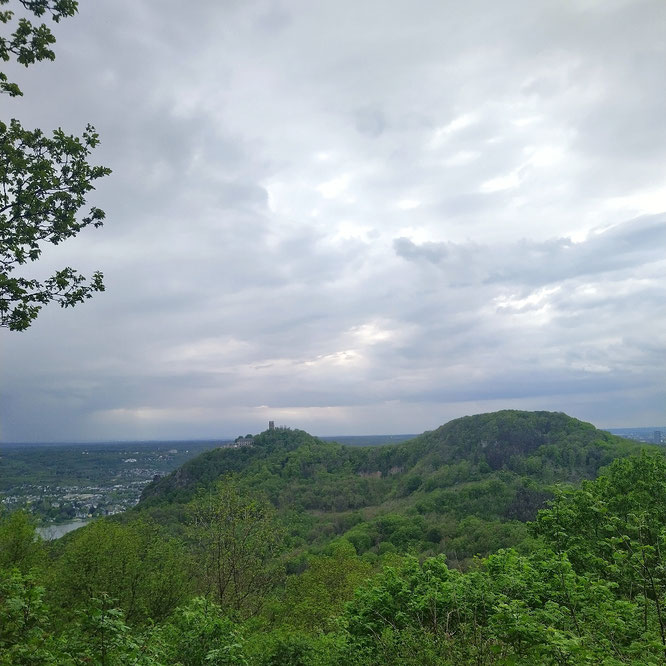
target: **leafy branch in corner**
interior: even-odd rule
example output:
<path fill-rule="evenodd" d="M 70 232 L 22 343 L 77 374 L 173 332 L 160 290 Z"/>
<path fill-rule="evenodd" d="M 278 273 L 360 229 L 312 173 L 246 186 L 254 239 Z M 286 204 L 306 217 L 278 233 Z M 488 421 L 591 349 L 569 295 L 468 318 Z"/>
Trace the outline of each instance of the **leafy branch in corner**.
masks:
<path fill-rule="evenodd" d="M 89 124 L 81 137 L 68 135 L 61 129 L 54 130 L 50 138 L 39 129 L 31 130 L 23 128 L 18 120 L 12 119 L 9 124 L 0 121 L 0 326 L 19 331 L 29 327 L 43 306 L 54 301 L 65 307 L 73 306 L 104 290 L 103 275 L 96 271 L 89 280 L 70 267 L 62 268 L 44 280 L 12 275 L 17 268 L 40 258 L 44 244 L 57 244 L 76 235 L 86 226 L 102 227 L 105 213 L 94 206 L 82 217 L 77 216 L 86 203 L 86 195 L 94 188 L 93 181 L 112 173 L 109 168 L 89 164 L 88 160 L 92 150 L 99 144 L 99 137 L 94 128 Z M 6 26 L 13 22 L 13 32 L 7 37 L 0 36 L 0 59 L 5 62 L 13 59 L 26 67 L 42 60 L 53 60 L 55 55 L 51 48 L 56 39 L 46 24 L 35 25 L 24 17 L 15 20 L 15 11 L 3 10 L 0 14 L 0 22 Z M 79 4 L 73 0 L 20 0 L 19 4 L 27 11 L 38 17 L 48 14 L 54 22 L 75 15 Z M 9 81 L 6 73 L 0 72 L 0 91 L 12 97 L 23 95 L 17 84 Z M 0 0 L 0 7 L 8 4 L 10 0 Z"/>

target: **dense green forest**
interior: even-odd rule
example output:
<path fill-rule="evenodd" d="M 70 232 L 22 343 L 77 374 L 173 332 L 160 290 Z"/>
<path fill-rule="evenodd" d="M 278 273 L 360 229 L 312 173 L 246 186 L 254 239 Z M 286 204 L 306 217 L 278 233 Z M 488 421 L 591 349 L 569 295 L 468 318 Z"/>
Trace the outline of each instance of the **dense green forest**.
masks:
<path fill-rule="evenodd" d="M 341 536 L 353 544 L 358 554 L 378 555 L 390 551 L 435 555 L 443 552 L 454 565 L 469 563 L 470 559 L 523 541 L 529 536 L 524 522 L 533 518 L 559 484 L 574 484 L 597 476 L 599 469 L 614 459 L 639 450 L 637 445 L 560 413 L 505 411 L 455 420 L 435 430 L 394 446 L 350 447 L 317 439 L 302 431 L 283 429 L 265 431 L 255 438 L 255 447 L 235 450 L 215 449 L 204 453 L 144 490 L 138 511 L 165 525 L 181 518 L 182 508 L 196 493 L 221 477 L 234 475 L 246 492 L 266 497 L 288 529 L 290 547 L 312 549 Z"/>
<path fill-rule="evenodd" d="M 112 519 L 99 520 L 50 544 L 36 538 L 28 515 L 18 511 L 3 516 L 0 522 L 0 664 L 294 664 L 657 664 L 666 662 L 666 461 L 661 450 L 626 441 L 559 413 L 507 411 L 459 419 L 404 443 L 380 447 L 349 447 L 319 440 L 299 430 L 277 429 L 256 435 L 253 447 L 208 451 L 146 487 L 138 507 Z"/>

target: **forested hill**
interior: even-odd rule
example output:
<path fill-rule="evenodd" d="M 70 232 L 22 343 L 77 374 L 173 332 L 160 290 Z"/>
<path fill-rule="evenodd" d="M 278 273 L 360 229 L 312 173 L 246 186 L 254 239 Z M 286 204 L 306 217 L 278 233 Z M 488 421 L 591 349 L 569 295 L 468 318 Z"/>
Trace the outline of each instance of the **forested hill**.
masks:
<path fill-rule="evenodd" d="M 0 515 L 0 666 L 115 664 L 200 666 L 207 664 L 334 666 L 396 666 L 644 664 L 666 664 L 666 459 L 662 450 L 623 440 L 560 413 L 504 411 L 459 419 L 399 445 L 361 448 L 322 441 L 298 430 L 279 429 L 257 435 L 254 445 L 208 451 L 147 488 L 142 501 L 132 511 L 95 521 L 53 542 L 40 541 L 25 511 Z M 550 497 L 553 505 L 536 513 Z"/>
<path fill-rule="evenodd" d="M 640 446 L 561 413 L 507 410 L 457 419 L 413 439 L 393 446 L 351 447 L 320 440 L 300 430 L 278 429 L 256 435 L 254 447 L 217 449 L 203 453 L 169 475 L 147 486 L 136 511 L 150 513 L 163 522 L 180 512 L 178 507 L 192 500 L 198 491 L 231 474 L 249 491 L 266 496 L 291 526 L 295 542 L 317 547 L 341 535 L 353 543 L 359 553 L 409 549 L 430 553 L 446 552 L 452 560 L 462 560 L 522 541 L 526 534 L 522 523 L 533 518 L 560 483 L 576 484 L 583 479 L 596 477 L 601 467 L 638 450 Z"/>
<path fill-rule="evenodd" d="M 597 429 L 593 425 L 558 412 L 505 410 L 497 412 L 456 419 L 431 432 L 427 432 L 405 444 L 417 466 L 427 469 L 454 462 L 467 461 L 474 464 L 487 465 L 493 470 L 508 469 L 521 473 L 557 477 L 562 480 L 574 481 L 595 476 L 600 466 L 605 465 L 613 458 L 633 450 L 632 444 L 627 440 Z"/>

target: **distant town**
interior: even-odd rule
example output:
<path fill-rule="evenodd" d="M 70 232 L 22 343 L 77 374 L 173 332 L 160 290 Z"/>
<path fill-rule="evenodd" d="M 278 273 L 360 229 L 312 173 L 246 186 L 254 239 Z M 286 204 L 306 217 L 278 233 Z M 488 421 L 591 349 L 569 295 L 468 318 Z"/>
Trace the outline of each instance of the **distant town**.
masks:
<path fill-rule="evenodd" d="M 137 504 L 144 487 L 154 479 L 168 473 L 205 450 L 234 443 L 206 441 L 202 442 L 154 442 L 97 444 L 47 445 L 37 446 L 3 445 L 0 457 L 2 472 L 0 479 L 0 501 L 6 509 L 26 508 L 44 525 L 118 514 Z"/>
<path fill-rule="evenodd" d="M 664 444 L 666 435 L 666 426 L 662 427 L 611 428 L 606 430 L 613 434 L 640 442 L 652 444 Z"/>

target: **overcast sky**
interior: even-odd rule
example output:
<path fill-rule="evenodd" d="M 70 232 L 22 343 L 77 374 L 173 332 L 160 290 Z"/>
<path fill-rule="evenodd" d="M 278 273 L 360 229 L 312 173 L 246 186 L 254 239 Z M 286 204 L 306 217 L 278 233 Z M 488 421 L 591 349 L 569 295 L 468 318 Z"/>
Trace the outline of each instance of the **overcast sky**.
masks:
<path fill-rule="evenodd" d="M 79 133 L 91 121 L 103 138 L 93 160 L 114 169 L 89 200 L 107 211 L 106 225 L 46 252 L 30 273 L 39 276 L 66 265 L 105 272 L 107 291 L 75 309 L 46 308 L 27 332 L 0 331 L 2 441 L 215 438 L 262 431 L 270 420 L 321 435 L 422 432 L 459 416 L 506 408 L 560 410 L 601 427 L 655 425 L 666 423 L 666 2 L 662 0 L 257 0 L 81 0 L 79 15 L 55 26 L 57 60 L 10 72 L 25 91 L 22 99 L 1 98 L 2 118 L 18 117 L 24 125 Z"/>

